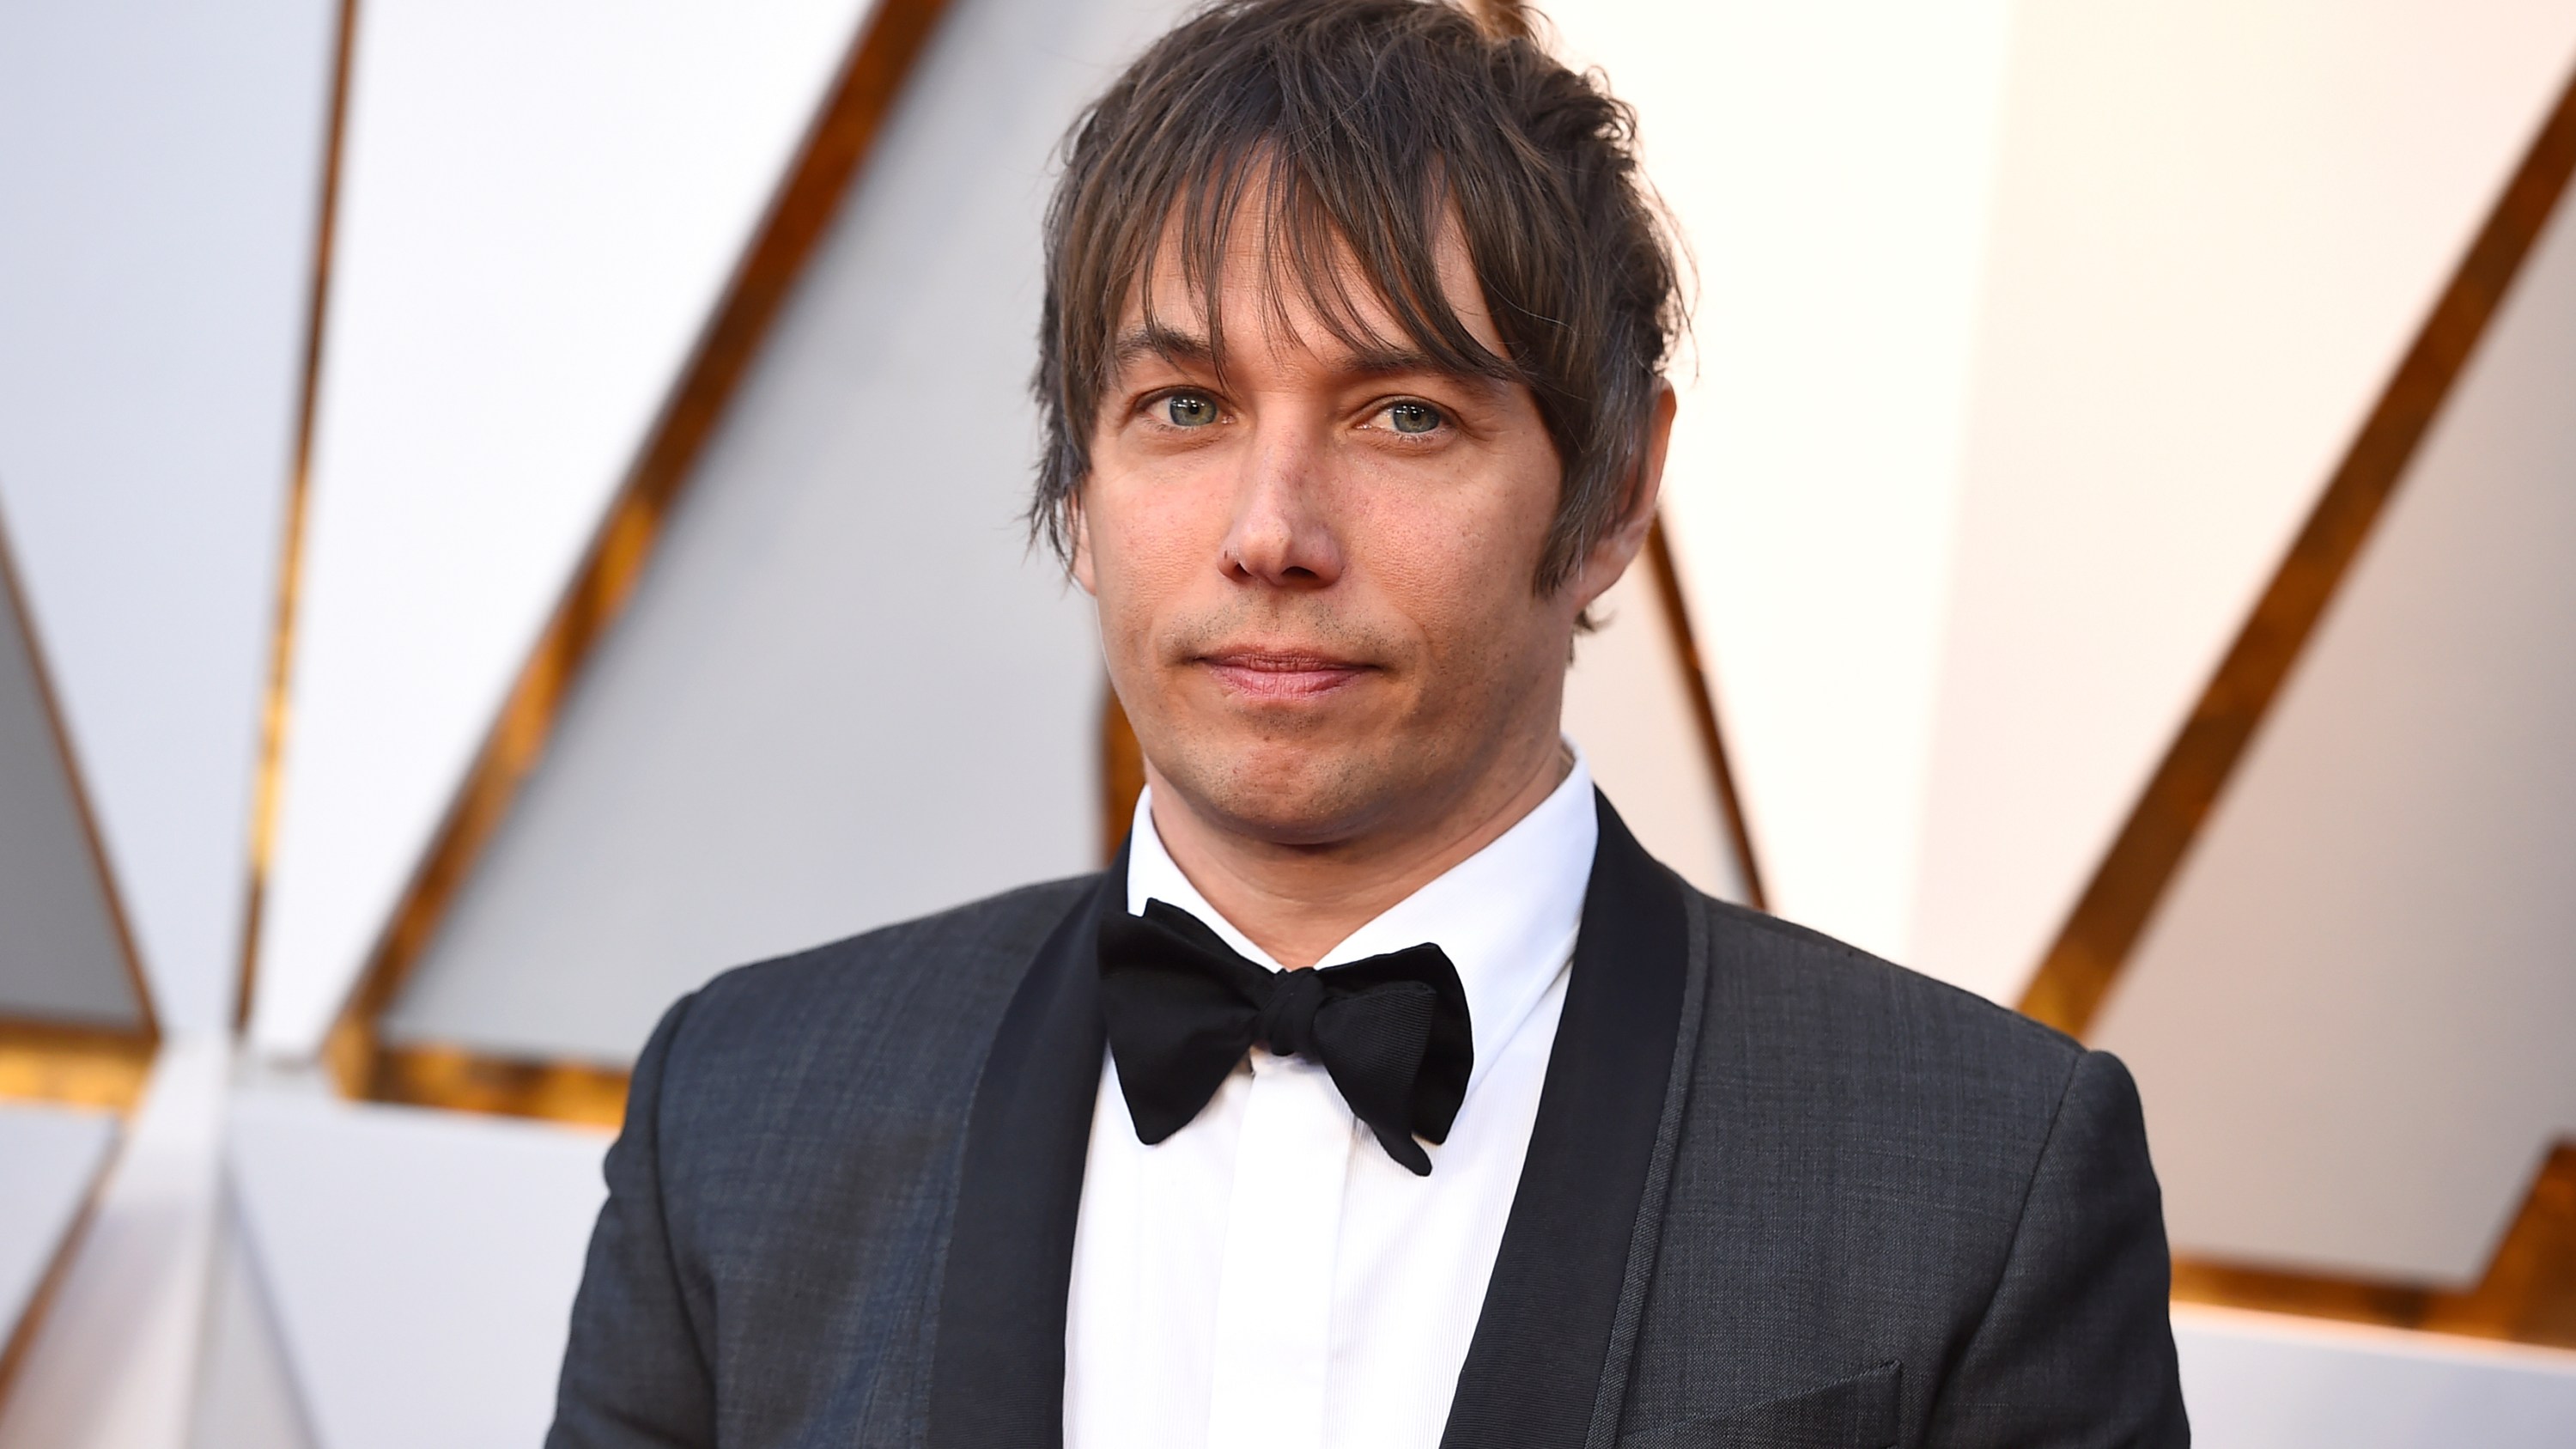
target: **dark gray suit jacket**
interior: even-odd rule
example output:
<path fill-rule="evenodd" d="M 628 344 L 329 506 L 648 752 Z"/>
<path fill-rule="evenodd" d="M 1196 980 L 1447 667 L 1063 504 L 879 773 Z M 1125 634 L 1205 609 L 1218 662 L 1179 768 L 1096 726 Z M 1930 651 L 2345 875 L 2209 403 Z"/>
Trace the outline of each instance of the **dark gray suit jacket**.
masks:
<path fill-rule="evenodd" d="M 2119 1062 L 1991 1005 L 1801 929 L 1702 897 L 1642 852 L 1606 803 L 1568 993 L 1520 1186 L 1453 1403 L 1443 1449 L 1717 1449 L 1721 1446 L 2162 1446 L 2188 1443 L 2167 1316 L 2168 1258 L 2136 1092 Z M 562 1371 L 554 1449 L 893 1445 L 964 1449 L 1060 1445 L 1065 1309 L 1081 1173 L 1103 1051 L 1090 923 L 1117 902 L 1123 870 L 1025 890 L 723 976 L 670 1010 L 639 1059 Z"/>

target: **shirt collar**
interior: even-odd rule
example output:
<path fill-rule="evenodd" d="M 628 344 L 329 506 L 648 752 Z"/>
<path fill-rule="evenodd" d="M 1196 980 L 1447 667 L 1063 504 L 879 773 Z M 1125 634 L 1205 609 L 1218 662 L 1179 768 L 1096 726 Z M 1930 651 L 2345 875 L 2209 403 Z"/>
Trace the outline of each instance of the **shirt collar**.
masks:
<path fill-rule="evenodd" d="M 1597 842 L 1598 822 L 1588 761 L 1569 741 L 1575 763 L 1556 789 L 1503 835 L 1353 932 L 1318 961 L 1321 968 L 1429 942 L 1439 946 L 1457 969 L 1467 996 L 1475 1057 L 1469 1093 L 1570 961 Z M 1148 899 L 1160 899 L 1199 918 L 1241 955 L 1275 971 L 1279 965 L 1215 910 L 1173 862 L 1152 823 L 1149 789 L 1138 800 L 1132 828 L 1126 891 L 1128 912 L 1141 914 Z"/>

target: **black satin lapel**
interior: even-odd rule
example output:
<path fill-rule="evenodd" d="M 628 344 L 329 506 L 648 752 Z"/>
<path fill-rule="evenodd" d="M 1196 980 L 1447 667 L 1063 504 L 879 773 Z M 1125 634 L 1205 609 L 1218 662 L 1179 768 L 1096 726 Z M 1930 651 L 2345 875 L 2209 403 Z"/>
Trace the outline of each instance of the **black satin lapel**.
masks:
<path fill-rule="evenodd" d="M 1598 799 L 1599 839 L 1562 1012 L 1524 1167 L 1441 1443 L 1444 1449 L 1559 1448 L 1585 1443 L 1613 1328 L 1676 1051 L 1688 966 L 1687 909 L 1679 882 L 1639 847 L 1605 799 Z"/>
<path fill-rule="evenodd" d="M 1092 894 L 1073 910 L 1039 950 L 998 1028 L 971 1110 L 956 1210 L 951 1228 L 933 1354 L 927 1443 L 934 1449 L 1057 1449 L 1061 1446 L 1067 1304 L 1084 1165 L 1105 1047 L 1093 942 L 1098 912 L 1114 908 L 1127 879 L 1124 848 Z"/>

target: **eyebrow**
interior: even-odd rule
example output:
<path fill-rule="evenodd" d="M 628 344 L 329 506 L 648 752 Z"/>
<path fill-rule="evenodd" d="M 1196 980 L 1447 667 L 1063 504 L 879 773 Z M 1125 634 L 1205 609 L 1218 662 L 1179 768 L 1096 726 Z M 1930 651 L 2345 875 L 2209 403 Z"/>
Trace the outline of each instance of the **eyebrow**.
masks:
<path fill-rule="evenodd" d="M 1206 337 L 1159 323 L 1149 323 L 1129 329 L 1120 335 L 1111 353 L 1116 364 L 1122 366 L 1143 358 L 1153 358 L 1169 362 L 1214 366 L 1214 351 Z"/>
<path fill-rule="evenodd" d="M 1336 370 L 1347 375 L 1370 378 L 1404 375 L 1433 375 L 1465 383 L 1492 386 L 1497 380 L 1484 371 L 1457 368 L 1418 348 L 1382 345 L 1346 347 L 1336 364 Z M 1121 333 L 1111 353 L 1115 364 L 1122 367 L 1143 358 L 1215 369 L 1218 365 L 1215 350 L 1205 336 L 1161 323 L 1146 323 Z"/>

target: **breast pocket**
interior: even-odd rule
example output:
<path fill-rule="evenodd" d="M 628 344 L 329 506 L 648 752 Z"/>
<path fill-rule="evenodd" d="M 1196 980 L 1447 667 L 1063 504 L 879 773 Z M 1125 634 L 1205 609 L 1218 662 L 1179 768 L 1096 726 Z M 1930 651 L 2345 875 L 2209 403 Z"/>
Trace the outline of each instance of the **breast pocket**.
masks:
<path fill-rule="evenodd" d="M 1889 1362 L 1857 1375 L 1802 1392 L 1619 1437 L 1616 1449 L 1890 1449 L 1898 1443 L 1901 1364 Z"/>

